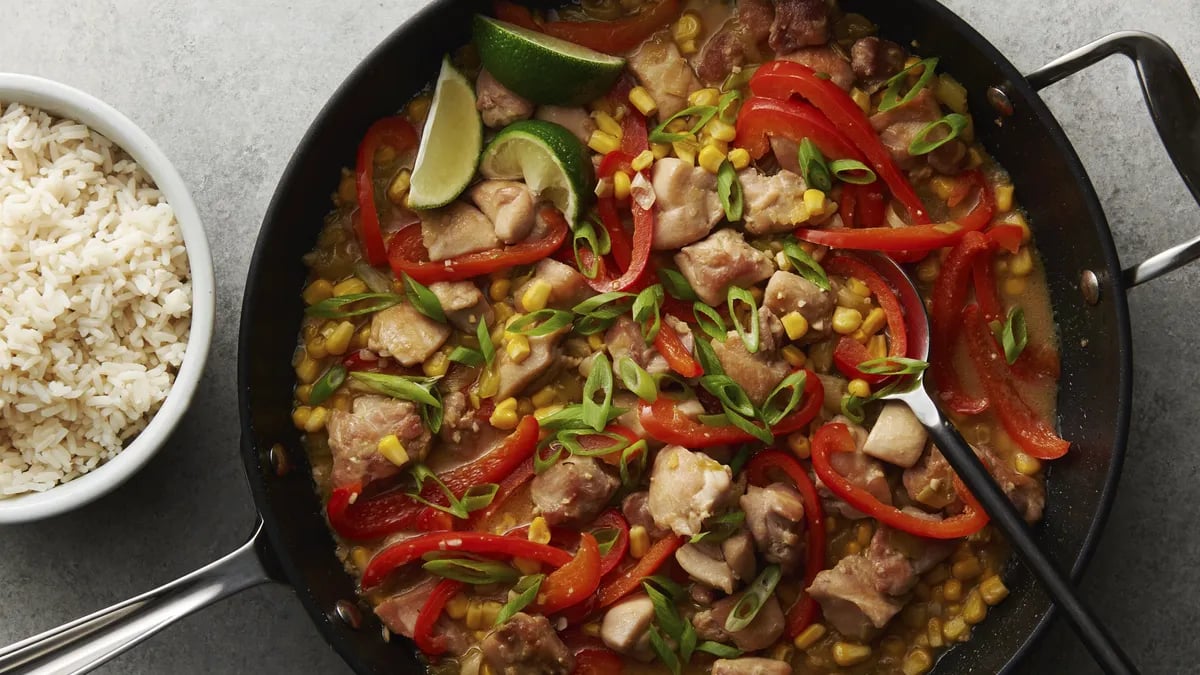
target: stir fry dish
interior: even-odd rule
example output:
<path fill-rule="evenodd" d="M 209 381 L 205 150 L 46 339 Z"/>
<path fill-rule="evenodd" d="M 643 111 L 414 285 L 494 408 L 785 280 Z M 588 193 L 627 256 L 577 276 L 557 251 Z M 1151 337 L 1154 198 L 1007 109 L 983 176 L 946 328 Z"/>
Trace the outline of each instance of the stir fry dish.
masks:
<path fill-rule="evenodd" d="M 1009 176 L 977 143 L 966 90 L 938 58 L 883 39 L 869 19 L 818 0 L 591 0 L 545 12 L 497 0 L 491 16 L 475 16 L 473 40 L 445 58 L 436 80 L 397 114 L 373 123 L 343 175 L 308 265 L 292 418 L 303 436 L 339 554 L 391 639 L 412 638 L 434 673 L 925 673 L 945 650 L 987 630 L 986 614 L 1006 597 L 1007 547 L 908 407 L 883 398 L 922 376 L 1028 522 L 1040 520 L 1045 499 L 1043 465 L 1070 447 L 1054 430 L 1058 362 L 1056 336 L 1044 275 Z M 917 360 L 900 294 L 871 262 L 881 253 L 910 266 L 931 316 L 931 358 Z"/>

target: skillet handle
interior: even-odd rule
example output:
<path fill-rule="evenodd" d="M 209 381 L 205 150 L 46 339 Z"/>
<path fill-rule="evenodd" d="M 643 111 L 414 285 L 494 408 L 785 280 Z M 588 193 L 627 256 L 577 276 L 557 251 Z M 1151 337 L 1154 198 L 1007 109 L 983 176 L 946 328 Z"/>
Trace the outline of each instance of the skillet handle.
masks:
<path fill-rule="evenodd" d="M 261 521 L 251 538 L 235 551 L 216 561 L 183 577 L 137 597 L 130 599 L 9 646 L 0 648 L 0 674 L 56 675 L 86 673 L 140 643 L 176 621 L 228 596 L 269 580 L 270 576 L 260 560 L 258 548 L 266 546 Z"/>
<path fill-rule="evenodd" d="M 1082 70 L 1113 54 L 1123 54 L 1134 63 L 1148 109 L 1162 141 L 1180 176 L 1196 200 L 1200 205 L 1200 99 L 1183 65 L 1174 50 L 1159 37 L 1144 32 L 1124 31 L 1111 34 L 1073 51 L 1028 74 L 1026 78 L 1035 90 L 1039 90 Z M 1123 270 L 1121 279 L 1127 289 L 1174 270 L 1200 257 L 1200 235 L 1190 240 L 1161 252 Z"/>

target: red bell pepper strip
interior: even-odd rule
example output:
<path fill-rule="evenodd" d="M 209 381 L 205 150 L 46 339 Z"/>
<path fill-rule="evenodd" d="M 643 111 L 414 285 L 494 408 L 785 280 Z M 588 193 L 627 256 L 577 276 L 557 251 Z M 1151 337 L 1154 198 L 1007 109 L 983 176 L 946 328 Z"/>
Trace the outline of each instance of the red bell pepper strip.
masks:
<path fill-rule="evenodd" d="M 530 541 L 526 538 L 479 532 L 459 532 L 449 531 L 423 534 L 397 542 L 378 552 L 371 560 L 364 572 L 360 583 L 363 589 L 371 589 L 378 585 L 394 571 L 430 553 L 460 552 L 486 556 L 529 559 L 559 568 L 571 562 L 574 558 L 570 553 L 555 547 Z"/>
<path fill-rule="evenodd" d="M 678 12 L 679 0 L 663 0 L 631 17 L 610 21 L 552 21 L 543 23 L 536 21 L 528 8 L 505 0 L 497 0 L 494 4 L 494 11 L 497 18 L 531 30 L 537 31 L 605 53 L 619 55 L 636 47 L 652 34 L 672 20 Z"/>
<path fill-rule="evenodd" d="M 584 531 L 580 536 L 580 543 L 577 553 L 571 561 L 552 572 L 545 578 L 537 597 L 536 610 L 544 614 L 550 615 L 581 603 L 594 594 L 601 580 L 601 556 L 595 536 Z"/>
<path fill-rule="evenodd" d="M 1024 349 L 1019 357 L 1010 367 L 1014 375 L 1026 381 L 1044 379 L 1055 380 L 1059 378 L 1061 366 L 1058 352 L 1051 346 L 1046 344 L 1030 345 Z"/>
<path fill-rule="evenodd" d="M 1013 382 L 1012 374 L 978 305 L 969 305 L 963 310 L 964 332 L 971 357 L 978 371 L 982 383 L 1004 428 L 1026 453 L 1039 459 L 1055 459 L 1065 455 L 1071 444 L 1063 439 L 1022 399 Z"/>
<path fill-rule="evenodd" d="M 889 334 L 889 357 L 907 357 L 908 345 L 904 309 L 890 284 L 870 264 L 847 255 L 835 255 L 826 258 L 823 264 L 826 271 L 833 274 L 856 277 L 864 282 L 876 298 L 886 317 Z M 844 337 L 839 340 L 834 353 L 835 364 L 842 373 L 851 379 L 860 378 L 874 384 L 882 382 L 889 376 L 862 373 L 857 366 L 870 358 L 865 347 L 853 338 Z"/>
<path fill-rule="evenodd" d="M 719 427 L 705 425 L 681 412 L 674 400 L 667 396 L 660 396 L 653 404 L 641 400 L 639 407 L 639 419 L 648 436 L 662 442 L 681 445 L 690 448 L 701 448 L 727 444 L 747 443 L 755 440 L 751 435 L 731 425 Z M 824 390 L 819 378 L 811 371 L 806 371 L 805 390 L 800 407 L 774 425 L 771 430 L 775 436 L 784 435 L 801 429 L 816 417 L 823 404 Z"/>
<path fill-rule="evenodd" d="M 868 162 L 898 200 L 904 204 L 913 223 L 920 225 L 929 222 L 927 211 L 912 186 L 896 164 L 874 130 L 865 114 L 848 94 L 830 80 L 819 77 L 813 69 L 803 64 L 784 60 L 775 60 L 761 66 L 751 78 L 749 85 L 752 92 L 757 95 L 786 100 L 794 94 L 806 99 L 825 115 L 867 158 Z"/>
<path fill-rule="evenodd" d="M 781 137 L 797 143 L 808 137 L 828 159 L 854 159 L 865 163 L 868 158 L 820 111 L 806 103 L 752 95 L 743 105 L 736 120 L 737 135 L 733 145 L 746 149 L 753 159 L 759 159 L 771 149 L 769 137 Z"/>
<path fill-rule="evenodd" d="M 953 362 L 954 352 L 959 334 L 962 308 L 966 304 L 968 287 L 973 271 L 973 260 L 979 255 L 987 251 L 989 245 L 986 237 L 978 233 L 968 233 L 958 245 L 949 252 L 942 264 L 939 275 L 934 284 L 930 316 L 931 371 L 941 402 L 952 410 L 961 414 L 977 414 L 988 408 L 988 398 L 975 398 L 965 392 Z"/>
<path fill-rule="evenodd" d="M 786 474 L 800 493 L 804 506 L 807 535 L 806 562 L 804 581 L 804 588 L 808 588 L 819 571 L 825 567 L 826 547 L 825 520 L 821 501 L 814 485 L 807 472 L 792 455 L 776 450 L 765 450 L 753 456 L 747 466 L 747 473 L 750 484 L 763 487 L 771 482 L 769 471 L 777 469 Z M 819 611 L 819 605 L 806 593 L 788 610 L 786 627 L 788 636 L 793 638 L 814 622 Z"/>
<path fill-rule="evenodd" d="M 572 675 L 621 675 L 624 671 L 624 660 L 616 653 L 606 648 L 600 647 L 588 647 L 576 652 L 574 656 L 576 664 Z"/>
<path fill-rule="evenodd" d="M 660 325 L 660 330 L 656 335 L 654 341 L 655 348 L 666 360 L 672 370 L 683 377 L 688 378 L 698 377 L 704 373 L 701 366 L 684 344 L 677 331 L 668 323 L 664 321 Z"/>
<path fill-rule="evenodd" d="M 534 263 L 553 254 L 567 238 L 568 226 L 563 215 L 554 208 L 546 207 L 539 213 L 547 225 L 546 234 L 535 240 L 526 240 L 519 243 L 492 250 L 466 254 L 441 261 L 428 261 L 428 253 L 422 239 L 421 226 L 410 226 L 400 231 L 391 238 L 387 253 L 388 261 L 396 275 L 407 274 L 416 281 L 426 284 L 442 281 L 458 281 L 517 266 Z"/>
<path fill-rule="evenodd" d="M 631 198 L 630 206 L 634 225 L 632 244 L 629 248 L 628 263 L 620 276 L 614 278 L 601 258 L 596 276 L 587 280 L 589 285 L 598 292 L 629 291 L 638 287 L 646 280 L 652 247 L 655 221 L 652 209 L 641 208 L 636 198 Z M 632 110 L 623 121 L 622 149 L 606 156 L 597 172 L 601 178 L 609 177 L 618 170 L 625 170 L 626 163 L 648 147 L 645 117 Z M 626 240 L 613 197 L 605 197 L 598 200 L 598 209 L 602 222 L 612 239 L 614 234 L 621 240 Z M 618 255 L 618 249 L 626 247 L 623 241 L 613 249 L 613 256 L 619 264 L 624 254 Z M 640 174 L 648 179 L 645 169 Z M 585 265 L 591 265 L 590 260 L 584 260 Z"/>
<path fill-rule="evenodd" d="M 878 181 L 860 189 L 857 200 L 857 218 L 860 225 L 869 228 L 880 227 L 884 222 L 885 199 L 880 185 Z"/>
<path fill-rule="evenodd" d="M 1024 238 L 1024 231 L 1019 225 L 1005 224 L 998 224 L 988 229 L 985 233 L 993 243 L 1011 253 L 1017 253 Z"/>
<path fill-rule="evenodd" d="M 815 473 L 831 491 L 851 506 L 883 523 L 895 528 L 918 536 L 937 539 L 954 539 L 968 536 L 982 529 L 988 522 L 988 515 L 955 474 L 954 481 L 956 492 L 965 505 L 963 513 L 948 518 L 936 519 L 915 515 L 881 502 L 866 490 L 853 483 L 834 469 L 831 464 L 832 454 L 836 452 L 855 452 L 855 444 L 846 425 L 842 423 L 827 423 L 818 430 L 813 439 L 811 447 L 811 460 Z"/>
<path fill-rule="evenodd" d="M 976 299 L 982 310 L 987 321 L 1003 320 L 1004 316 L 1001 302 L 998 294 L 993 267 L 993 256 L 990 249 L 977 254 L 972 264 L 972 276 Z"/>
<path fill-rule="evenodd" d="M 437 656 L 446 652 L 447 647 L 444 635 L 433 633 L 435 625 L 448 601 L 456 595 L 465 585 L 461 582 L 449 579 L 443 579 L 432 591 L 420 610 L 415 623 L 413 638 L 420 650 L 428 656 Z"/>
<path fill-rule="evenodd" d="M 618 533 L 609 551 L 601 557 L 600 571 L 601 577 L 609 574 L 619 563 L 624 557 L 628 550 L 629 542 L 629 525 L 621 513 L 613 508 L 601 514 L 593 523 L 591 531 L 593 535 L 596 531 L 604 529 L 615 529 Z"/>
<path fill-rule="evenodd" d="M 637 589 L 643 579 L 652 575 L 661 567 L 666 560 L 672 557 L 675 551 L 684 544 L 683 538 L 675 535 L 671 535 L 655 542 L 637 563 L 616 577 L 601 585 L 597 593 L 597 604 L 599 608 L 607 607 Z"/>
<path fill-rule="evenodd" d="M 508 499 L 518 490 L 533 478 L 535 474 L 532 458 L 527 459 L 511 473 L 500 481 L 497 492 L 492 501 L 487 507 L 471 514 L 470 522 L 473 529 L 477 529 L 480 524 L 486 522 L 496 513 L 503 509 Z"/>
<path fill-rule="evenodd" d="M 416 145 L 418 139 L 416 131 L 408 120 L 398 115 L 377 120 L 368 130 L 358 148 L 356 166 L 356 191 L 359 209 L 360 232 L 366 259 L 373 267 L 387 263 L 386 247 L 383 239 L 378 211 L 375 199 L 374 170 L 374 158 L 377 150 L 386 145 L 400 154 Z"/>
<path fill-rule="evenodd" d="M 979 200 L 966 215 L 946 223 L 916 225 L 905 227 L 874 227 L 855 229 L 821 229 L 801 228 L 796 231 L 796 237 L 810 242 L 837 248 L 872 250 L 891 252 L 911 251 L 917 253 L 953 245 L 970 232 L 981 230 L 991 221 L 995 208 L 991 192 L 979 171 L 972 171 L 969 175 L 979 188 Z"/>
<path fill-rule="evenodd" d="M 858 186 L 854 184 L 846 184 L 842 186 L 841 199 L 839 206 L 839 214 L 845 227 L 850 228 L 856 227 L 857 203 L 857 198 L 859 190 Z"/>

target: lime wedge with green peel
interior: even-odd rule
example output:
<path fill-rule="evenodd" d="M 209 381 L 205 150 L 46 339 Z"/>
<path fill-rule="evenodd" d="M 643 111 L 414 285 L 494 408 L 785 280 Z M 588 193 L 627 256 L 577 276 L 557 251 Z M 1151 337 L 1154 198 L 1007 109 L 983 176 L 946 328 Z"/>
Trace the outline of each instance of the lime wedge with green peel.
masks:
<path fill-rule="evenodd" d="M 592 195 L 593 169 L 583 145 L 570 131 L 554 123 L 537 120 L 515 122 L 501 130 L 483 152 L 479 168 L 482 175 L 488 178 L 510 180 L 523 180 L 532 191 L 555 205 L 571 225 L 578 223 L 586 207 L 584 201 Z"/>
<path fill-rule="evenodd" d="M 624 69 L 625 60 L 563 40 L 476 14 L 474 25 L 474 38 L 482 63 L 499 82 L 516 93 L 538 104 L 579 105 L 603 96 L 613 85 Z"/>
<path fill-rule="evenodd" d="M 474 176 L 482 145 L 482 125 L 471 83 L 445 59 L 443 63 L 435 88 L 432 104 L 426 120 L 410 181 L 409 206 L 415 209 L 434 209 L 449 204 L 465 190 Z"/>

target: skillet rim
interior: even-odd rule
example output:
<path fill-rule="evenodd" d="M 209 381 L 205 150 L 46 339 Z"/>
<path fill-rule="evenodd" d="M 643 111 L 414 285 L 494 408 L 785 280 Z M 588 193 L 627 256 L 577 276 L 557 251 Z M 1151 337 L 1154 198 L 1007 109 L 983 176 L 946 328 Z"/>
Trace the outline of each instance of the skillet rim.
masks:
<path fill-rule="evenodd" d="M 273 579 L 290 585 L 322 636 L 356 673 L 375 672 L 353 646 L 346 626 L 331 617 L 331 611 L 317 604 L 293 556 L 278 553 L 285 550 L 278 514 L 268 500 L 266 483 L 273 475 L 261 451 L 254 444 L 254 428 L 251 410 L 251 337 L 262 279 L 276 264 L 269 245 L 286 231 L 278 212 L 300 177 L 302 160 L 318 139 L 337 103 L 350 95 L 371 70 L 371 64 L 406 40 L 410 33 L 456 4 L 472 4 L 471 0 L 433 0 L 390 33 L 360 61 L 329 98 L 306 129 L 278 181 L 263 218 L 248 269 L 239 324 L 237 376 L 241 430 L 241 449 L 248 482 L 268 539 L 256 548 Z M 1082 197 L 1106 264 L 1100 277 L 1103 297 L 1107 296 L 1116 319 L 1118 351 L 1116 392 L 1117 406 L 1113 453 L 1099 495 L 1098 504 L 1070 569 L 1070 578 L 1077 583 L 1093 555 L 1111 511 L 1127 448 L 1132 406 L 1132 333 L 1127 298 L 1121 280 L 1121 268 L 1112 233 L 1092 183 L 1067 135 L 1039 95 L 1005 55 L 960 16 L 934 0 L 906 0 L 937 17 L 1005 75 L 1004 86 L 1012 98 L 1030 106 L 1034 116 L 1052 139 L 1056 150 L 1071 170 L 1069 176 Z M 1044 636 L 1057 610 L 1045 599 L 1048 608 L 1004 665 L 1001 672 L 1012 672 Z"/>

